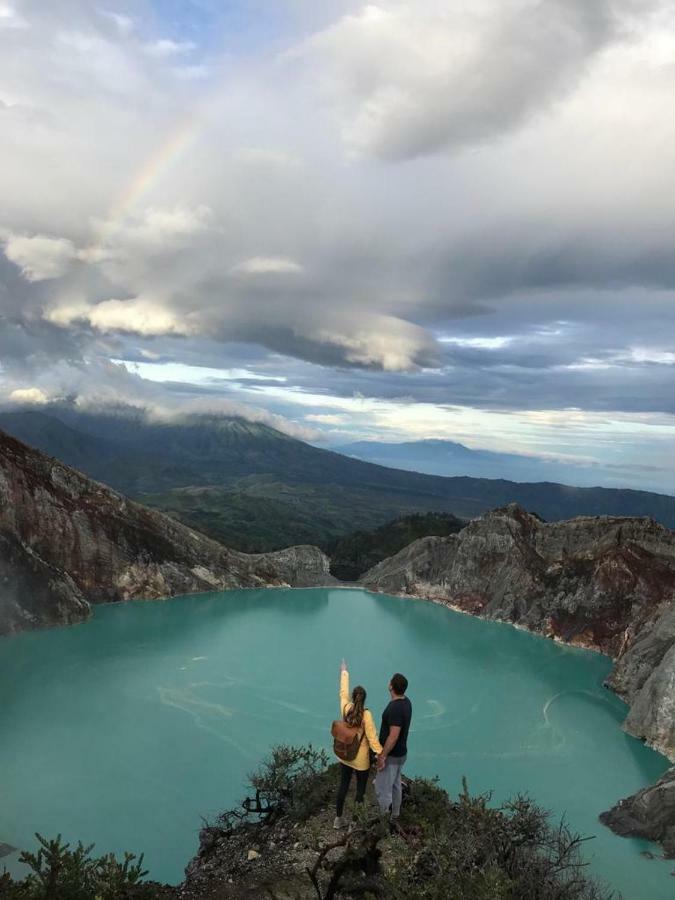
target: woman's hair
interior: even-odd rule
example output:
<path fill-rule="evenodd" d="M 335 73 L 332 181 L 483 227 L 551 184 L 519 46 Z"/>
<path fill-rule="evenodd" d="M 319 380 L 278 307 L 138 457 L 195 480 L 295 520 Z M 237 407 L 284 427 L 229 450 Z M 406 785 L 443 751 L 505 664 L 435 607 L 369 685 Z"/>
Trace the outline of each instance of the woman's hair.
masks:
<path fill-rule="evenodd" d="M 347 711 L 344 718 L 348 725 L 355 727 L 359 727 L 362 725 L 366 698 L 366 690 L 361 685 L 354 687 L 352 694 L 352 705 Z"/>

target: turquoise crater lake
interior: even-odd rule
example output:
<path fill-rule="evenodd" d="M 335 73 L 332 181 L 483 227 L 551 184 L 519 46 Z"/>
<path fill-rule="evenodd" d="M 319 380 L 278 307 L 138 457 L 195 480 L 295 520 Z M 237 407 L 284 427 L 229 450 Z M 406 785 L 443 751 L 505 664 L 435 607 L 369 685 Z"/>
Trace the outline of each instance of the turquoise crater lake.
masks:
<path fill-rule="evenodd" d="M 605 657 L 538 638 L 505 625 L 481 621 L 432 604 L 344 589 L 233 591 L 233 592 L 97 607 L 90 623 L 0 639 L 0 843 L 32 848 L 34 831 L 96 843 L 97 851 L 144 851 L 151 877 L 176 883 L 196 848 L 201 816 L 211 816 L 241 799 L 246 775 L 275 742 L 329 746 L 329 723 L 336 714 L 339 660 L 346 655 L 354 679 L 368 687 L 368 703 L 378 717 L 386 700 L 387 677 L 398 668 L 408 675 L 414 710 L 408 769 L 410 774 L 439 775 L 443 786 L 455 794 L 465 774 L 472 792 L 493 790 L 496 803 L 517 792 L 527 792 L 557 817 L 564 813 L 573 829 L 596 837 L 585 846 L 593 871 L 630 900 L 673 900 L 673 863 L 641 858 L 645 842 L 618 838 L 598 823 L 597 813 L 660 776 L 669 762 L 619 730 L 627 708 L 601 685 L 611 666 Z M 13 869 L 15 857 L 9 856 L 3 862 Z"/>

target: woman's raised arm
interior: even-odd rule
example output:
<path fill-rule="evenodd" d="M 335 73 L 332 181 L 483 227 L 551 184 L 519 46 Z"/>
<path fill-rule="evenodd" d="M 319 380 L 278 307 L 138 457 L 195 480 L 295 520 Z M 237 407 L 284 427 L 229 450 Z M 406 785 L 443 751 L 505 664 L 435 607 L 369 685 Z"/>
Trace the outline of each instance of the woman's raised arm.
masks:
<path fill-rule="evenodd" d="M 340 668 L 340 685 L 339 689 L 340 709 L 342 715 L 344 715 L 345 706 L 350 703 L 349 686 L 349 675 L 346 662 L 343 657 Z"/>

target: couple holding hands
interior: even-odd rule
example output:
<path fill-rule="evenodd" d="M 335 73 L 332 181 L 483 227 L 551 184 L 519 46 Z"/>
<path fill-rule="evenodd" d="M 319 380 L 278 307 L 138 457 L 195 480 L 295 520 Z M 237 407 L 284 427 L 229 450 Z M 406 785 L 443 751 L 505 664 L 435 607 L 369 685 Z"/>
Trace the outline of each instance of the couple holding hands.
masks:
<path fill-rule="evenodd" d="M 340 708 L 344 725 L 351 729 L 356 729 L 356 735 L 352 744 L 353 750 L 345 752 L 337 739 L 334 746 L 341 766 L 341 777 L 337 797 L 334 827 L 338 830 L 347 824 L 343 818 L 344 804 L 353 774 L 356 776 L 356 803 L 363 803 L 371 762 L 371 752 L 376 755 L 376 771 L 374 787 L 379 807 L 382 812 L 390 812 L 392 820 L 399 817 L 402 798 L 401 773 L 407 754 L 407 740 L 412 714 L 412 704 L 406 696 L 408 681 L 401 673 L 395 673 L 387 684 L 391 700 L 383 712 L 378 738 L 371 712 L 365 707 L 366 691 L 362 686 L 355 686 L 350 695 L 348 667 L 343 658 L 340 669 Z"/>

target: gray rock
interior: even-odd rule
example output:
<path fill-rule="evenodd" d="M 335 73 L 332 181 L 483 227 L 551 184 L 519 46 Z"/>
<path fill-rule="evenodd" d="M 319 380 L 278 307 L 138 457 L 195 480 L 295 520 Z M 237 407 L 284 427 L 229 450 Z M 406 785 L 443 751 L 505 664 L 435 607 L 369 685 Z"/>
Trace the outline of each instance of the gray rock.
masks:
<path fill-rule="evenodd" d="M 316 546 L 293 547 L 273 553 L 250 555 L 230 550 L 163 514 L 133 502 L 76 471 L 0 432 L 0 532 L 5 540 L 0 545 L 0 583 L 3 589 L 0 610 L 0 634 L 44 625 L 67 624 L 87 618 L 90 603 L 137 598 L 152 599 L 178 594 L 246 587 L 283 586 L 312 586 L 332 583 L 328 559 Z"/>
<path fill-rule="evenodd" d="M 629 703 L 638 695 L 647 681 L 671 647 L 675 646 L 675 604 L 667 603 L 664 610 L 642 625 L 635 634 L 629 634 L 626 644 L 619 656 L 607 684 Z"/>
<path fill-rule="evenodd" d="M 640 791 L 634 795 L 618 802 L 612 809 L 600 815 L 600 820 L 618 834 L 625 836 L 636 836 L 661 843 L 667 858 L 675 858 L 675 766 L 667 771 L 657 783 Z"/>
<path fill-rule="evenodd" d="M 663 657 L 659 664 L 649 676 L 642 688 L 633 700 L 630 711 L 624 725 L 626 731 L 649 742 L 653 746 L 662 748 L 672 757 L 675 746 L 675 644 L 673 644 Z"/>
<path fill-rule="evenodd" d="M 625 652 L 627 643 L 645 625 L 671 605 L 675 592 L 675 538 L 672 532 L 649 519 L 585 518 L 547 524 L 514 504 L 476 519 L 455 536 L 422 538 L 364 574 L 362 584 L 379 591 L 427 597 L 490 618 L 513 622 L 560 639 L 595 648 L 616 657 Z"/>
<path fill-rule="evenodd" d="M 46 562 L 36 553 L 23 545 L 14 535 L 0 532 L 0 635 L 43 625 L 74 624 L 89 617 L 91 608 L 71 578 L 65 573 Z"/>
<path fill-rule="evenodd" d="M 455 536 L 422 538 L 368 571 L 361 580 L 366 587 L 382 592 L 427 598 L 482 617 L 511 622 L 547 636 L 602 651 L 616 660 L 608 683 L 631 707 L 623 728 L 675 760 L 675 534 L 649 518 L 586 517 L 548 524 L 514 504 L 476 519 Z M 672 821 L 672 788 L 659 782 L 633 805 L 642 812 L 644 828 L 662 834 L 662 821 Z"/>
<path fill-rule="evenodd" d="M 422 538 L 366 573 L 361 581 L 366 587 L 383 592 L 424 597 L 476 615 L 517 624 L 547 636 L 602 651 L 618 660 L 608 684 L 635 709 L 625 724 L 628 730 L 667 754 L 675 756 L 674 662 L 670 649 L 675 647 L 675 534 L 650 519 L 582 518 L 547 524 L 514 504 L 476 519 L 455 536 Z"/>

